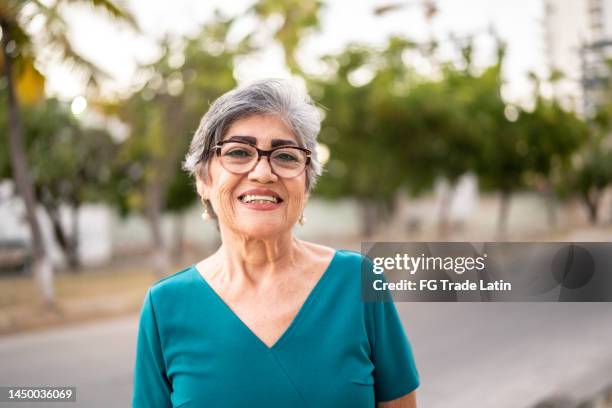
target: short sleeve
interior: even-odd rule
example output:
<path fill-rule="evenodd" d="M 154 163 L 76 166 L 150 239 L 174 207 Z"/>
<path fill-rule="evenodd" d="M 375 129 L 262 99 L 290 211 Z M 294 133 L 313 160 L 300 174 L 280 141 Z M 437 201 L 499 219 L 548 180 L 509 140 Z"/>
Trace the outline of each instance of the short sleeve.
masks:
<path fill-rule="evenodd" d="M 132 406 L 136 408 L 145 407 L 149 408 L 172 407 L 171 396 L 171 385 L 166 374 L 166 366 L 163 356 L 158 327 L 151 294 L 150 288 L 146 295 L 141 311 L 137 340 L 137 345 L 134 376 L 134 384 Z"/>
<path fill-rule="evenodd" d="M 371 356 L 374 366 L 374 380 L 376 402 L 390 401 L 408 394 L 419 386 L 419 377 L 410 344 L 401 323 L 396 307 L 392 301 L 378 301 L 374 302 L 366 302 L 368 335 L 370 339 L 371 349 Z"/>

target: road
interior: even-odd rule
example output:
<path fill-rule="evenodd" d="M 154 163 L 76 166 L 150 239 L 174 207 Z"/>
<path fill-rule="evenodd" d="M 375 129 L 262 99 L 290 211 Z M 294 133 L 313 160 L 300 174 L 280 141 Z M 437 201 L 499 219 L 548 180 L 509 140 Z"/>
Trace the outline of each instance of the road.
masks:
<path fill-rule="evenodd" d="M 54 385 L 77 386 L 77 403 L 52 403 L 47 404 L 35 403 L 18 403 L 6 404 L 0 403 L 0 407 L 8 406 L 22 408 L 30 406 L 39 408 L 45 405 L 56 407 L 118 408 L 130 406 L 133 367 L 138 316 L 129 317 L 79 325 L 73 327 L 0 337 L 0 385 L 6 386 L 21 385 L 50 386 Z"/>
<path fill-rule="evenodd" d="M 422 382 L 418 392 L 419 407 L 468 408 L 480 407 L 511 408 L 529 407 L 541 398 L 553 394 L 567 394 L 577 397 L 592 394 L 612 382 L 612 303 L 397 303 L 413 347 Z M 77 387 L 77 403 L 51 405 L 55 407 L 128 407 L 131 399 L 132 371 L 137 325 L 137 315 L 123 318 L 39 332 L 0 337 L 0 385 L 73 385 Z M 0 404 L 0 407 L 11 406 L 26 408 L 28 404 Z M 43 404 L 31 404 L 37 408 Z"/>
<path fill-rule="evenodd" d="M 550 395 L 566 395 L 580 399 L 601 390 L 612 383 L 612 303 L 396 303 L 412 343 L 422 382 L 417 396 L 421 407 L 463 408 L 476 407 L 513 408 L 530 407 L 539 400 Z"/>

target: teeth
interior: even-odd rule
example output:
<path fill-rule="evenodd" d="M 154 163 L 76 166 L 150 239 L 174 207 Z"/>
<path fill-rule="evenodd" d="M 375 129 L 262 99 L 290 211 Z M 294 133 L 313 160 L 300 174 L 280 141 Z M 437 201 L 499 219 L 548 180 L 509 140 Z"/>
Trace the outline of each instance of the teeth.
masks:
<path fill-rule="evenodd" d="M 263 203 L 270 202 L 277 203 L 278 199 L 277 198 L 272 196 L 256 195 L 244 195 L 241 200 L 246 203 L 254 202 L 259 203 Z"/>

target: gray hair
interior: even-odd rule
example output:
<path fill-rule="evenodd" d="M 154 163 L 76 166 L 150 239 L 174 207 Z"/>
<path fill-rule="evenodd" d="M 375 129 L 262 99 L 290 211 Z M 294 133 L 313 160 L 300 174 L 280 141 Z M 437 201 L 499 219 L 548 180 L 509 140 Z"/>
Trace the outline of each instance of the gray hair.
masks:
<path fill-rule="evenodd" d="M 235 88 L 216 99 L 202 118 L 200 124 L 193 137 L 187 154 L 183 163 L 183 169 L 194 177 L 200 168 L 201 176 L 206 177 L 206 164 L 212 156 L 211 149 L 222 140 L 225 134 L 234 122 L 255 115 L 276 115 L 293 131 L 299 145 L 312 151 L 310 166 L 306 168 L 306 188 L 309 192 L 314 187 L 317 178 L 322 172 L 322 166 L 318 159 L 316 138 L 320 130 L 321 116 L 313 101 L 305 92 L 301 92 L 288 81 L 280 79 L 265 79 Z"/>

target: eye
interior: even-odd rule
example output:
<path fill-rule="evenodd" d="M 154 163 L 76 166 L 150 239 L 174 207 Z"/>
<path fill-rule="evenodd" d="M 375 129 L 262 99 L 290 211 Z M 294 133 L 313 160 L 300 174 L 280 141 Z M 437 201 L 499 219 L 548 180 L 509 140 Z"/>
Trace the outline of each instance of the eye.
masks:
<path fill-rule="evenodd" d="M 300 161 L 299 158 L 298 154 L 291 151 L 285 151 L 287 150 L 283 151 L 277 151 L 275 155 L 274 154 L 274 159 L 277 160 L 285 162 L 296 162 Z"/>
<path fill-rule="evenodd" d="M 233 148 L 224 153 L 224 156 L 228 156 L 234 158 L 247 158 L 252 156 L 252 152 L 248 149 L 240 147 L 236 148 Z"/>

